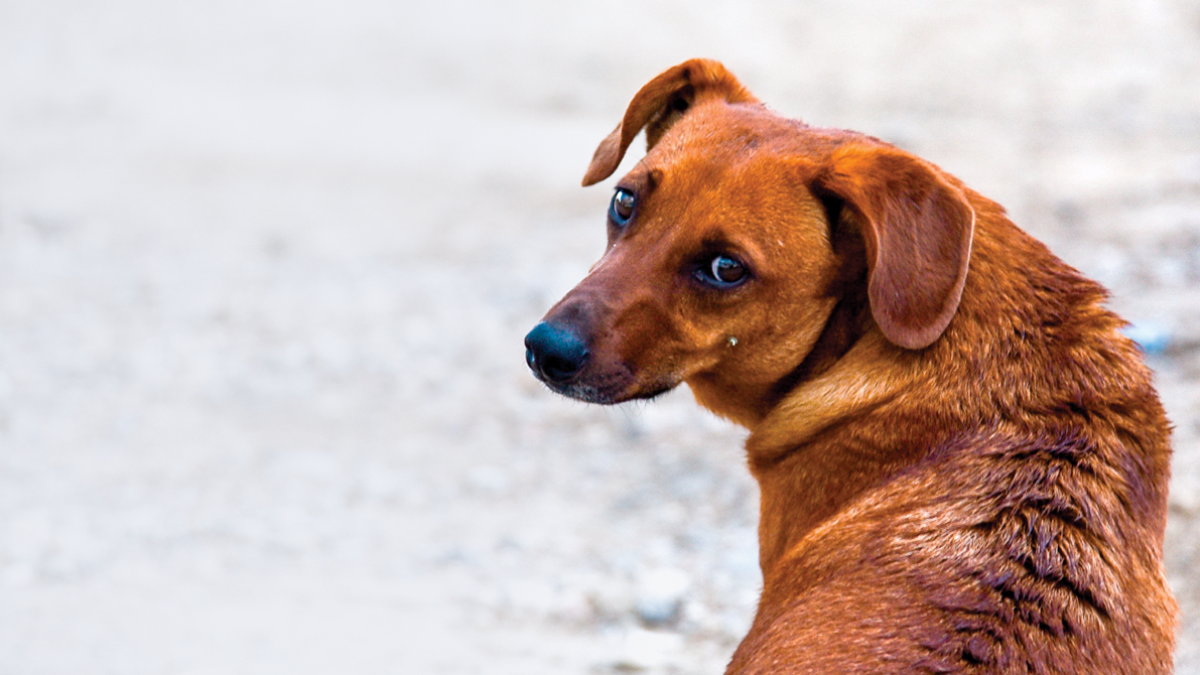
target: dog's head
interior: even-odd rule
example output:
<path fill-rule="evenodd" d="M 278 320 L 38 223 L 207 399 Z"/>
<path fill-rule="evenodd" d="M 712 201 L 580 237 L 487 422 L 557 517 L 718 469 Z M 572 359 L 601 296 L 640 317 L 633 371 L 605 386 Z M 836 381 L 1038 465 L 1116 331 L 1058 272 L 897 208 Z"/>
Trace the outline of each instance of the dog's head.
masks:
<path fill-rule="evenodd" d="M 878 332 L 899 349 L 921 350 L 938 340 L 956 312 L 967 273 L 975 215 L 959 187 L 932 165 L 874 139 L 849 132 L 813 129 L 768 111 L 718 62 L 694 59 L 663 72 L 637 92 L 618 128 L 600 144 L 583 181 L 588 186 L 612 175 L 637 133 L 645 127 L 649 154 L 618 182 L 608 210 L 608 249 L 587 277 L 548 312 L 526 338 L 527 360 L 536 376 L 557 392 L 586 401 L 608 403 L 655 396 L 687 381 L 702 404 L 741 423 L 752 424 L 784 393 L 868 334 Z"/>

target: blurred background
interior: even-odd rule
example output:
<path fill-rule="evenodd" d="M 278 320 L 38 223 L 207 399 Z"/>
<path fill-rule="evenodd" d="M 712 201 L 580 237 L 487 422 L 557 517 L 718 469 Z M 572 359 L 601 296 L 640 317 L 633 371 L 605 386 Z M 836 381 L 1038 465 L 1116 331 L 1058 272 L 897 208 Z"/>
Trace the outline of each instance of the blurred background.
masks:
<path fill-rule="evenodd" d="M 970 3 L 864 0 L 385 2 L 377 0 L 0 0 L 0 674 L 612 673 L 719 673 L 749 623 L 760 581 L 756 559 L 756 489 L 743 465 L 742 432 L 700 411 L 685 389 L 654 403 L 601 409 L 552 396 L 526 373 L 521 337 L 581 275 L 602 251 L 608 189 L 577 187 L 592 152 L 644 81 L 691 56 L 717 57 L 781 114 L 874 134 L 926 157 L 1008 207 L 1016 222 L 1113 290 L 1111 306 L 1135 323 L 1177 431 L 1167 551 L 1170 580 L 1184 610 L 1177 672 L 1200 674 L 1200 3 L 1193 0 L 990 0 Z"/>

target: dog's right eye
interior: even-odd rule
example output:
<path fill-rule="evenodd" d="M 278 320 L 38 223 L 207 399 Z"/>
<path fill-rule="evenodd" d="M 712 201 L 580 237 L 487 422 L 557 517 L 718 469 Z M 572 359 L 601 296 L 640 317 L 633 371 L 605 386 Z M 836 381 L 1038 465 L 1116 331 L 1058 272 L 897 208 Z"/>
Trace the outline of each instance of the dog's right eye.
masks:
<path fill-rule="evenodd" d="M 610 207 L 610 219 L 618 226 L 623 226 L 628 223 L 633 214 L 634 208 L 636 201 L 634 194 L 626 189 L 618 188 L 614 193 Z"/>
<path fill-rule="evenodd" d="M 747 267 L 741 262 L 733 257 L 721 254 L 714 257 L 705 264 L 700 265 L 695 272 L 696 278 L 710 286 L 722 289 L 730 289 L 740 285 L 749 279 L 750 273 Z"/>

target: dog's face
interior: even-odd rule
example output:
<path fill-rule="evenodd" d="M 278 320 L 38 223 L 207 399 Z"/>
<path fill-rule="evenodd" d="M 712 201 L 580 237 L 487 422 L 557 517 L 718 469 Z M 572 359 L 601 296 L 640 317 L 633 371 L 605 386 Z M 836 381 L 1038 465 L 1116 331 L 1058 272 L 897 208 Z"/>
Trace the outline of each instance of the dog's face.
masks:
<path fill-rule="evenodd" d="M 697 107 L 667 133 L 646 158 L 618 182 L 607 213 L 608 248 L 587 277 L 552 308 L 529 339 L 529 355 L 534 372 L 555 391 L 590 402 L 611 403 L 657 395 L 687 381 L 701 391 L 707 382 L 738 381 L 744 390 L 767 388 L 793 370 L 810 350 L 836 299 L 827 291 L 838 270 L 824 205 L 801 185 L 809 165 L 773 153 L 745 152 L 754 131 L 722 102 Z M 577 343 L 576 352 L 555 356 L 556 341 Z M 702 146 L 688 141 L 697 137 L 712 139 Z"/>
<path fill-rule="evenodd" d="M 651 151 L 616 186 L 608 211 L 608 247 L 588 276 L 553 307 L 526 338 L 527 360 L 535 375 L 555 391 L 582 400 L 605 404 L 658 395 L 686 381 L 706 407 L 748 425 L 759 419 L 814 348 L 839 302 L 871 285 L 871 313 L 897 337 L 922 347 L 942 332 L 961 289 L 969 243 L 970 218 L 963 227 L 963 213 L 943 204 L 953 188 L 932 179 L 929 169 L 907 161 L 898 163 L 843 150 L 843 138 L 825 133 L 804 133 L 804 127 L 765 110 L 718 65 L 691 61 L 659 76 L 636 96 L 621 126 L 599 147 L 585 185 L 610 175 L 636 132 L 645 125 Z M 876 225 L 895 215 L 887 200 L 871 204 L 869 176 L 893 192 L 897 182 L 935 215 L 916 231 L 933 242 L 933 256 L 951 260 L 924 271 L 939 283 L 913 283 L 911 266 L 922 261 L 895 261 L 886 254 L 912 241 L 910 235 L 889 246 L 889 233 Z"/>

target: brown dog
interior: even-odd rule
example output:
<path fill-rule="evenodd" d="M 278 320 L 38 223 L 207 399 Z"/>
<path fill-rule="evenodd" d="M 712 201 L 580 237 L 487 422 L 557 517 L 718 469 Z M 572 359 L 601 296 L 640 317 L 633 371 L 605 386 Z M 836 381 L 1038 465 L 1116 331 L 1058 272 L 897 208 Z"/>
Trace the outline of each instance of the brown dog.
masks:
<path fill-rule="evenodd" d="M 1170 673 L 1176 608 L 1164 579 L 1161 551 L 1169 469 L 1169 426 L 1136 347 L 1118 332 L 1122 321 L 1101 306 L 1106 294 L 1012 224 L 999 207 L 931 164 L 873 138 L 847 131 L 812 128 L 767 110 L 717 62 L 696 59 L 667 70 L 638 91 L 618 128 L 601 143 L 583 181 L 588 186 L 612 175 L 637 132 L 646 128 L 649 154 L 619 182 L 608 214 L 608 250 L 586 278 L 554 307 L 526 339 L 527 359 L 535 374 L 556 392 L 603 405 L 654 396 L 686 382 L 706 408 L 749 428 L 749 465 L 761 488 L 760 559 L 765 584 L 754 625 L 732 659 L 728 673 Z"/>

